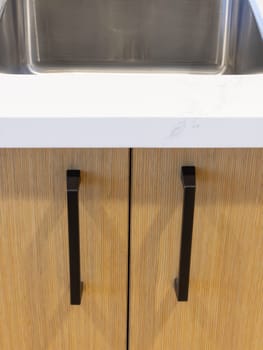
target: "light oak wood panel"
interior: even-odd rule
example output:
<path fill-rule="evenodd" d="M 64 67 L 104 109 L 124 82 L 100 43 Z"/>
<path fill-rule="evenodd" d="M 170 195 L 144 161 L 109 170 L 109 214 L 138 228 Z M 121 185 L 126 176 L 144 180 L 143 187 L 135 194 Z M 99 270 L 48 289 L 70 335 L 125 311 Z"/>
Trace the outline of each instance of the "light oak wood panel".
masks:
<path fill-rule="evenodd" d="M 138 149 L 133 151 L 132 218 L 131 223 L 130 340 L 130 350 L 263 350 L 263 184 L 263 149 L 173 150 L 142 150 Z M 174 280 L 177 275 L 179 260 L 183 191 L 180 177 L 181 165 L 196 165 L 197 181 L 189 296 L 189 302 L 177 302 L 174 286 Z"/>
<path fill-rule="evenodd" d="M 127 294 L 128 204 L 129 170 L 129 150 L 95 150 L 2 150 L 0 152 L 0 317 L 0 350 L 81 350 L 85 349 L 102 350 L 126 350 Z M 69 278 L 66 182 L 66 172 L 67 168 L 79 168 L 81 172 L 81 182 L 79 194 L 81 257 L 81 273 L 84 286 L 81 306 L 69 306 Z"/>

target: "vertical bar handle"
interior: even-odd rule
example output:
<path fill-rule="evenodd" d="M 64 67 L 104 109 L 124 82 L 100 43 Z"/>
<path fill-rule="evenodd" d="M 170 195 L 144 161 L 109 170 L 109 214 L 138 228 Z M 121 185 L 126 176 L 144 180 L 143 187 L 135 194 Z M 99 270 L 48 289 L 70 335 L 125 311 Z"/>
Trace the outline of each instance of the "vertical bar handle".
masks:
<path fill-rule="evenodd" d="M 175 281 L 175 288 L 177 296 L 178 301 L 187 301 L 188 299 L 189 282 L 190 274 L 191 250 L 194 213 L 195 193 L 196 187 L 195 170 L 195 166 L 183 166 L 181 169 L 181 177 L 184 193 L 182 219 L 181 241 L 180 248 L 179 273 Z"/>
<path fill-rule="evenodd" d="M 68 218 L 68 231 L 69 253 L 69 261 L 70 283 L 70 305 L 80 305 L 81 301 L 82 289 L 83 285 L 80 278 L 80 252 L 79 229 L 79 216 L 78 195 L 80 183 L 80 170 L 67 170 L 67 196 Z"/>

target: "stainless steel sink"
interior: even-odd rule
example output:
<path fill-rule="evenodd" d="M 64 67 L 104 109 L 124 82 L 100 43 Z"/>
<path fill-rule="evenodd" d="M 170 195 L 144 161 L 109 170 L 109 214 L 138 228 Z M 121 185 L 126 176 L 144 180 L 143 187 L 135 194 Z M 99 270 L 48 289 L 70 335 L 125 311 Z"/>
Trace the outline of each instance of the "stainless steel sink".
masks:
<path fill-rule="evenodd" d="M 263 73 L 263 43 L 253 13 L 247 0 L 7 0 L 6 6 L 0 19 L 0 72 L 9 73 L 38 73 L 101 70 L 137 70 L 163 71 L 206 74 L 244 74 Z"/>

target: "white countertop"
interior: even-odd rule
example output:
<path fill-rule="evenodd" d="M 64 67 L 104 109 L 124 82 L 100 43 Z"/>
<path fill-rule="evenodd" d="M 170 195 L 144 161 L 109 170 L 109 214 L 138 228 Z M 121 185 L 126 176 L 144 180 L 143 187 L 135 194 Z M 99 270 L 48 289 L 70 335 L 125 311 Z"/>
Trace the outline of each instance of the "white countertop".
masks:
<path fill-rule="evenodd" d="M 14 75 L 0 75 L 0 147 L 263 147 L 263 75 L 193 75 L 152 73 L 94 73 L 76 74 Z M 250 0 L 256 15 L 258 24 L 263 34 L 263 0 Z"/>
<path fill-rule="evenodd" d="M 25 76 L 0 76 L 0 93 L 1 97 L 0 118 L 0 147 L 263 147 L 263 75 L 234 76 L 214 75 L 209 76 L 166 74 L 110 74 L 94 73 L 92 74 L 69 74 Z"/>
<path fill-rule="evenodd" d="M 263 117 L 262 95 L 263 87 L 263 74 L 253 75 L 199 75 L 169 74 L 105 73 L 64 74 L 28 75 L 0 75 L 0 95 L 1 99 L 0 112 L 0 117 L 33 118 L 77 118 L 104 117 L 161 118 L 170 117 L 174 118 L 191 117 Z"/>

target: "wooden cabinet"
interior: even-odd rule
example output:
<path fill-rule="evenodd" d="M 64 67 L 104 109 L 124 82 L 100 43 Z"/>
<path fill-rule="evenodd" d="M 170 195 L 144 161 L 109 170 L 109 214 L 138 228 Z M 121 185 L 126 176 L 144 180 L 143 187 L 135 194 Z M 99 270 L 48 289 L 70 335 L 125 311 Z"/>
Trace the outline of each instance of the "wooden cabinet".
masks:
<path fill-rule="evenodd" d="M 102 350 L 263 350 L 263 149 L 133 149 L 79 149 L 21 150 L 1 149 L 0 157 L 0 350 L 7 350 Z M 188 302 L 178 302 L 173 282 L 178 275 L 183 203 L 183 190 L 180 177 L 181 166 L 196 166 L 196 188 Z M 84 288 L 81 306 L 70 306 L 66 169 L 80 169 L 79 210 L 81 271 Z"/>
<path fill-rule="evenodd" d="M 230 149 L 226 150 L 154 150 L 134 150 L 133 157 L 130 275 L 130 350 L 187 350 L 191 349 L 198 350 L 263 350 L 263 190 L 263 150 Z M 178 269 L 181 232 L 183 192 L 180 174 L 182 165 L 196 165 L 196 192 L 189 293 L 189 301 L 178 303 L 174 288 L 174 282 Z"/>
<path fill-rule="evenodd" d="M 126 349 L 127 297 L 128 215 L 128 150 L 0 150 L 0 323 L 0 350 L 60 350 L 65 349 L 122 350 Z M 81 306 L 70 306 L 69 285 L 69 268 L 66 181 L 66 170 L 76 168 L 81 170 L 81 183 L 79 191 L 79 207 L 81 272 L 84 288 Z"/>

